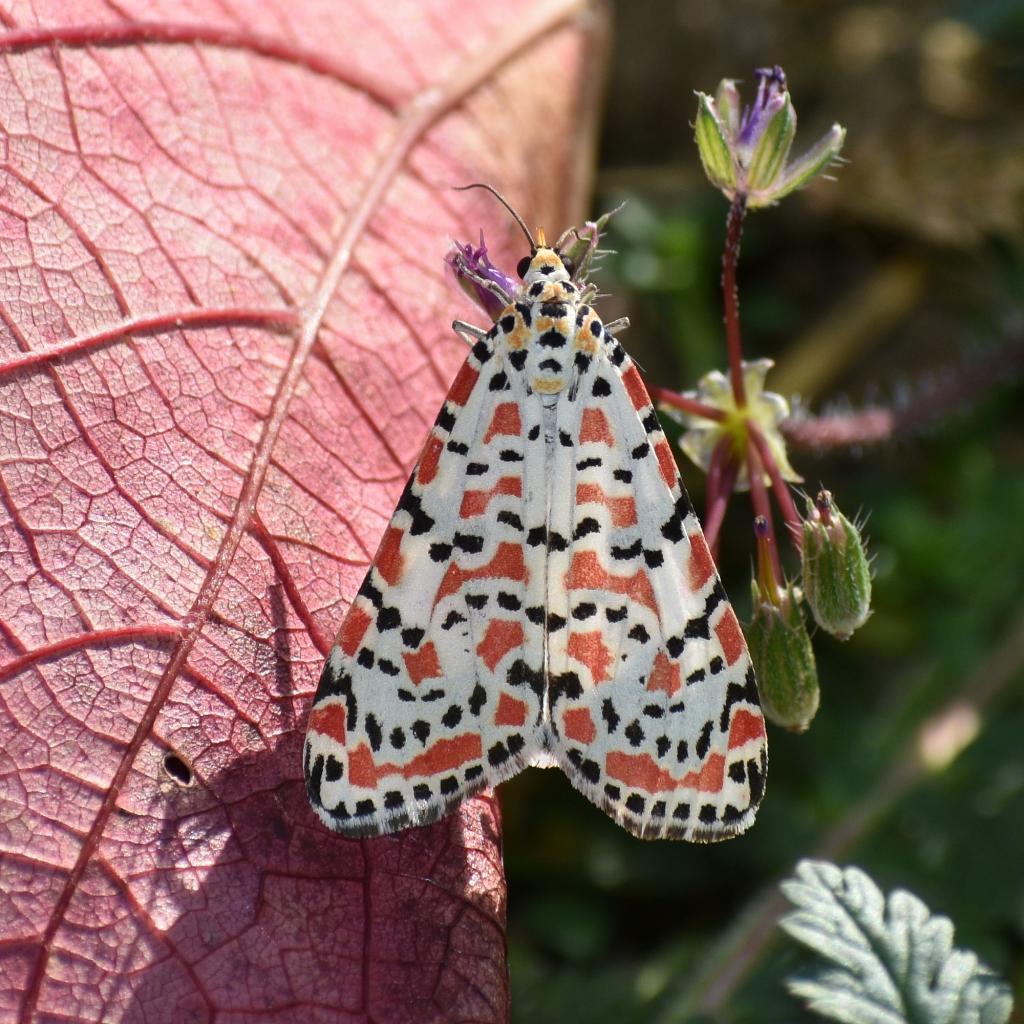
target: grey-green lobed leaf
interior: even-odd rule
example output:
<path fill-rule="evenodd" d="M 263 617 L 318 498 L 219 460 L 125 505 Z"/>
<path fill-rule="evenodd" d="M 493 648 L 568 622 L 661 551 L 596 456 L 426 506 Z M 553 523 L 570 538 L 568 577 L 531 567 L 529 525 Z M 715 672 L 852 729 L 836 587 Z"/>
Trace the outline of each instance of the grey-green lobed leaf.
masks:
<path fill-rule="evenodd" d="M 793 878 L 781 883 L 782 892 L 797 907 L 779 922 L 788 934 L 814 951 L 829 964 L 787 980 L 788 989 L 819 1014 L 850 1024 L 1004 1024 L 1013 1005 L 1008 987 L 971 952 L 953 946 L 953 925 L 947 917 L 932 914 L 922 901 L 907 891 L 895 890 L 886 897 L 866 873 L 855 867 L 842 869 L 828 862 L 805 860 L 798 864 Z"/>

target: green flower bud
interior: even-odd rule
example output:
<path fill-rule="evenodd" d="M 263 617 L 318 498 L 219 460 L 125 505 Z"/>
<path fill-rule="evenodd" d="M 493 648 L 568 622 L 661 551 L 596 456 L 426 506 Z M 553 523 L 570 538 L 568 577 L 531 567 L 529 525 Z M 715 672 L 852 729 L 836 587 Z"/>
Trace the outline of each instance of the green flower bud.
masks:
<path fill-rule="evenodd" d="M 838 124 L 833 124 L 829 132 L 824 136 L 808 151 L 788 165 L 772 191 L 770 201 L 775 202 L 806 184 L 830 165 L 839 160 L 839 155 L 845 140 L 846 130 Z"/>
<path fill-rule="evenodd" d="M 732 190 L 736 184 L 736 173 L 724 125 L 716 111 L 714 101 L 706 94 L 698 93 L 698 109 L 695 125 L 695 136 L 700 157 L 706 173 L 713 186 L 726 191 Z"/>
<path fill-rule="evenodd" d="M 814 503 L 809 503 L 808 515 L 803 524 L 802 559 L 802 590 L 814 619 L 821 628 L 840 639 L 846 639 L 865 622 L 870 613 L 871 579 L 870 567 L 863 541 L 856 526 L 840 513 L 827 491 L 821 491 Z"/>
<path fill-rule="evenodd" d="M 753 588 L 755 612 L 752 621 L 744 630 L 757 678 L 763 713 L 771 722 L 796 732 L 806 731 L 818 708 L 820 696 L 816 665 L 810 638 L 797 595 L 789 585 L 778 597 L 778 604 L 762 599 L 760 588 L 755 584 Z"/>
<path fill-rule="evenodd" d="M 723 79 L 719 84 L 714 101 L 718 116 L 725 130 L 727 137 L 733 138 L 739 133 L 742 109 L 740 94 L 736 81 L 731 79 Z"/>
<path fill-rule="evenodd" d="M 574 280 L 578 281 L 585 280 L 595 259 L 607 250 L 598 249 L 601 238 L 610 219 L 624 207 L 624 202 L 617 207 L 603 214 L 595 221 L 587 221 L 582 228 L 569 228 L 557 241 L 554 246 L 574 268 Z"/>
<path fill-rule="evenodd" d="M 838 159 L 845 137 L 845 130 L 837 124 L 805 154 L 789 163 L 789 157 L 796 130 L 797 118 L 782 69 L 778 66 L 756 70 L 757 90 L 755 100 L 743 108 L 735 81 L 727 78 L 720 83 L 714 98 L 698 92 L 698 109 L 694 127 L 700 157 L 709 180 L 731 200 L 743 197 L 749 210 L 768 206 L 804 185 Z"/>

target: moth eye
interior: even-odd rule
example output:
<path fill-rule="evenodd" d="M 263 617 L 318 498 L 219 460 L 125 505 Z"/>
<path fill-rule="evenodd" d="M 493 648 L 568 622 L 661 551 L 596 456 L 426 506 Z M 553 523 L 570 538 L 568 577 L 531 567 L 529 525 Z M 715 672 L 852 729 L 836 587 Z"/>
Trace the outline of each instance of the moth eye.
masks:
<path fill-rule="evenodd" d="M 574 275 L 576 267 L 574 261 L 570 258 L 562 255 L 561 259 L 564 268 L 571 278 Z"/>
<path fill-rule="evenodd" d="M 517 264 L 517 275 L 522 279 L 525 277 L 529 269 L 532 257 L 528 256 L 524 256 Z"/>

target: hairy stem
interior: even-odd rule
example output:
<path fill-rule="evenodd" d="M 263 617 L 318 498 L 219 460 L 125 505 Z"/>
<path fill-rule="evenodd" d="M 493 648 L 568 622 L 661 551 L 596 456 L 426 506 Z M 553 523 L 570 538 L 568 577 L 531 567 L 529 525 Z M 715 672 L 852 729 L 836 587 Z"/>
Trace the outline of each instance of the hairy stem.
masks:
<path fill-rule="evenodd" d="M 756 446 L 751 442 L 746 447 L 746 458 L 752 504 L 755 515 L 764 518 L 767 533 L 769 557 L 776 580 L 781 584 L 784 578 L 782 574 L 781 564 L 768 495 L 763 479 L 765 468 Z"/>
<path fill-rule="evenodd" d="M 748 438 L 756 449 L 762 464 L 772 481 L 772 493 L 779 507 L 786 525 L 790 540 L 799 555 L 802 545 L 802 521 L 792 499 L 791 492 L 761 431 L 753 423 L 747 422 Z"/>
<path fill-rule="evenodd" d="M 742 373 L 742 349 L 739 316 L 739 307 L 736 271 L 739 257 L 743 223 L 746 207 L 746 198 L 741 195 L 733 200 L 729 210 L 723 259 L 722 281 L 725 325 L 732 388 L 736 407 L 741 410 L 746 404 L 746 399 Z"/>

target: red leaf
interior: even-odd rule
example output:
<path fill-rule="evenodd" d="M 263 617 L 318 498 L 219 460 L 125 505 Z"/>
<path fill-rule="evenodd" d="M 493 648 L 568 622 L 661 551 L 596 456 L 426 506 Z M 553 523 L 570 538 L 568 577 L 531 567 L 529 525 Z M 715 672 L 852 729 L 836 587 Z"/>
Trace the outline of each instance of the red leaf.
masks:
<path fill-rule="evenodd" d="M 464 349 L 447 324 L 469 310 L 441 273 L 449 235 L 472 239 L 484 223 L 492 251 L 512 266 L 523 244 L 508 217 L 488 197 L 450 192 L 447 186 L 484 179 L 557 228 L 578 217 L 593 91 L 585 80 L 599 20 L 580 18 L 584 0 L 514 0 L 503 5 L 431 2 L 255 3 L 244 20 L 233 5 L 140 3 L 146 22 L 117 13 L 123 6 L 41 1 L 34 19 L 6 15 L 0 38 L 0 266 L 0 550 L 3 815 L 0 831 L 0 1012 L 7 1021 L 505 1021 L 508 1000 L 498 813 L 493 798 L 475 800 L 438 825 L 371 842 L 346 841 L 322 829 L 306 805 L 299 760 L 306 713 L 322 660 Z"/>

